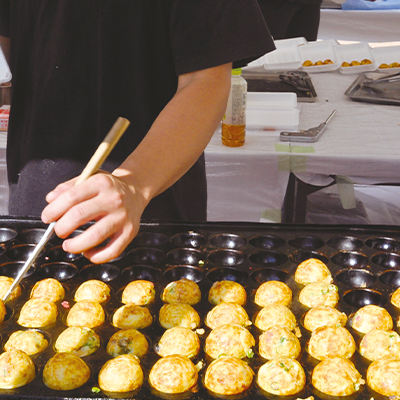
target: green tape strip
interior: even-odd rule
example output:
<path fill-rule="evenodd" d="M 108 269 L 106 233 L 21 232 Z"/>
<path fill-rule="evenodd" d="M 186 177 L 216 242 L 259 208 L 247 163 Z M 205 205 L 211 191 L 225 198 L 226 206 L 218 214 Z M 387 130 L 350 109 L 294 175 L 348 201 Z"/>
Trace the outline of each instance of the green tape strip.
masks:
<path fill-rule="evenodd" d="M 290 153 L 288 154 L 283 154 L 278 156 L 278 170 L 281 171 L 286 172 L 303 173 L 307 172 L 307 157 L 299 154 L 310 153 L 315 153 L 315 150 L 313 146 L 296 146 L 296 145 L 276 143 L 275 146 L 275 151 L 282 153 Z"/>
<path fill-rule="evenodd" d="M 291 172 L 296 173 L 306 173 L 307 171 L 307 157 L 303 155 L 292 155 L 291 158 Z"/>
<path fill-rule="evenodd" d="M 290 153 L 291 151 L 291 147 L 290 145 L 286 145 L 278 143 L 275 143 L 275 151 L 278 152 L 286 152 Z"/>
<path fill-rule="evenodd" d="M 291 146 L 292 152 L 293 153 L 315 153 L 315 150 L 313 146 Z"/>
<path fill-rule="evenodd" d="M 261 215 L 261 219 L 263 219 L 274 222 L 279 223 L 281 222 L 281 210 L 279 209 L 266 209 L 262 211 Z"/>
<path fill-rule="evenodd" d="M 341 176 L 337 175 L 336 180 L 338 192 L 342 205 L 344 209 L 351 209 L 356 208 L 356 198 L 354 188 L 354 182 L 349 178 L 345 176 Z"/>
<path fill-rule="evenodd" d="M 278 158 L 278 171 L 281 171 L 290 173 L 291 171 L 291 156 L 290 154 L 286 154 L 284 155 L 279 155 Z"/>

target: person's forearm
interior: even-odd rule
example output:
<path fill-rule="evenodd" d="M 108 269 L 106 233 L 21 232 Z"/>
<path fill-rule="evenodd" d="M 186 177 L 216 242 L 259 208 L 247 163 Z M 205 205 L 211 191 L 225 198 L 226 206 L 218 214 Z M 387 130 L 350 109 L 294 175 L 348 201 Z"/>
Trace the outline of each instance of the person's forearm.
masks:
<path fill-rule="evenodd" d="M 10 42 L 9 38 L 3 37 L 5 36 L 0 36 L 0 46 L 3 52 L 8 63 L 9 63 L 10 55 Z"/>
<path fill-rule="evenodd" d="M 221 119 L 225 111 L 230 88 L 231 64 L 222 66 L 180 77 L 177 93 L 170 102 L 160 114 L 142 142 L 120 167 L 112 173 L 116 176 L 121 177 L 141 193 L 146 205 L 152 198 L 161 193 L 173 184 L 190 169 L 206 147 Z"/>

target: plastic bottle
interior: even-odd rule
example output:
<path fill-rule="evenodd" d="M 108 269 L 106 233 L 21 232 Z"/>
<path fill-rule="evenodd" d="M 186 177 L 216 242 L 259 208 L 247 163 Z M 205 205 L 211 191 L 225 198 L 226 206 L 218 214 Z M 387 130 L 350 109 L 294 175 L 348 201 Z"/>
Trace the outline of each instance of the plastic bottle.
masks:
<path fill-rule="evenodd" d="M 238 147 L 243 145 L 245 141 L 246 123 L 246 113 L 247 91 L 247 83 L 241 75 L 242 70 L 240 69 L 233 69 L 231 79 L 231 88 L 228 100 L 227 109 L 222 121 L 222 143 L 227 146 L 232 147 Z"/>

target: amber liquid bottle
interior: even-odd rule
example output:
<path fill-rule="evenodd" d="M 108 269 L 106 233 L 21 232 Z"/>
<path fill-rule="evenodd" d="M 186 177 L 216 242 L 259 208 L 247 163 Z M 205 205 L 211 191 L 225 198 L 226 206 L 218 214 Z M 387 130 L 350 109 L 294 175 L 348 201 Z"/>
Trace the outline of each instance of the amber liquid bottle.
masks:
<path fill-rule="evenodd" d="M 227 146 L 232 147 L 237 147 L 241 146 L 245 143 L 246 125 L 246 113 L 247 91 L 247 83 L 241 75 L 241 69 L 233 69 L 232 71 L 231 88 L 228 100 L 227 110 L 222 121 L 222 143 Z"/>

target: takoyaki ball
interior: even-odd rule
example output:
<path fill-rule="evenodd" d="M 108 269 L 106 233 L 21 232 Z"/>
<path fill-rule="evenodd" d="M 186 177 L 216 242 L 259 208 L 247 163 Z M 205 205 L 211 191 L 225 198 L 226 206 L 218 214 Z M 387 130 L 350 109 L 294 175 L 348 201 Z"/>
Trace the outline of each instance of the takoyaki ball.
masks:
<path fill-rule="evenodd" d="M 259 352 L 262 357 L 268 360 L 276 358 L 285 357 L 295 359 L 301 354 L 301 346 L 297 337 L 290 331 L 286 328 L 278 326 L 271 326 L 264 331 L 259 337 Z"/>
<path fill-rule="evenodd" d="M 283 357 L 272 360 L 261 366 L 258 372 L 256 380 L 258 386 L 267 392 L 275 395 L 284 396 L 297 394 L 304 388 L 306 381 L 305 373 L 299 362 L 290 358 Z"/>
<path fill-rule="evenodd" d="M 324 326 L 345 326 L 347 322 L 347 316 L 345 313 L 341 312 L 335 308 L 328 306 L 319 306 L 311 309 L 305 314 L 303 323 L 305 328 L 310 331 L 313 331 L 318 328 Z"/>
<path fill-rule="evenodd" d="M 46 327 L 54 323 L 56 320 L 58 312 L 57 307 L 54 303 L 47 300 L 39 299 L 29 299 L 23 306 L 20 312 L 18 320 L 18 324 L 25 327 L 34 328 Z"/>
<path fill-rule="evenodd" d="M 99 280 L 92 279 L 94 280 L 89 280 L 81 284 L 78 288 L 75 293 L 74 299 L 76 302 L 87 301 L 102 303 L 106 302 L 111 296 L 110 291 L 110 287 L 105 283 Z"/>
<path fill-rule="evenodd" d="M 227 355 L 237 357 L 237 358 L 252 357 L 253 353 L 252 349 L 255 344 L 255 339 L 247 329 L 239 325 L 231 324 L 227 324 L 218 327 L 210 332 L 205 342 L 204 350 L 210 357 L 215 359 L 222 355 Z"/>
<path fill-rule="evenodd" d="M 360 350 L 360 354 L 369 360 L 374 361 L 386 356 L 390 355 L 396 358 L 400 359 L 400 336 L 396 332 L 392 331 L 376 330 L 372 330 L 366 334 L 361 341 L 359 349 Z"/>
<path fill-rule="evenodd" d="M 73 354 L 79 357 L 84 357 L 93 353 L 100 347 L 100 338 L 92 329 L 84 327 L 69 327 L 60 334 L 57 339 L 55 343 L 55 348 L 57 352 L 65 352 Z"/>
<path fill-rule="evenodd" d="M 395 307 L 400 308 L 400 288 L 398 288 L 391 296 L 391 302 Z"/>
<path fill-rule="evenodd" d="M 171 282 L 167 285 L 163 291 L 162 296 L 162 300 L 166 303 L 174 304 L 179 303 L 183 303 L 191 305 L 194 305 L 200 302 L 201 298 L 201 292 L 199 287 L 196 282 L 188 279 L 183 279 Z"/>
<path fill-rule="evenodd" d="M 247 300 L 247 295 L 246 291 L 242 285 L 234 281 L 225 280 L 223 281 L 218 281 L 213 284 L 209 291 L 208 297 L 208 301 L 213 305 L 217 305 L 223 302 L 230 302 L 238 304 L 243 306 Z"/>
<path fill-rule="evenodd" d="M 392 330 L 393 326 L 393 322 L 392 318 L 386 309 L 375 305 L 368 305 L 361 308 L 357 311 L 353 317 L 352 324 L 351 323 L 352 328 L 362 333 L 367 333 L 375 329 L 378 329 L 387 331 Z"/>
<path fill-rule="evenodd" d="M 53 302 L 57 302 L 63 300 L 65 296 L 65 291 L 63 285 L 57 280 L 53 278 L 48 278 L 43 280 L 36 282 L 31 291 L 30 298 L 41 298 Z"/>
<path fill-rule="evenodd" d="M 13 284 L 14 280 L 13 278 L 5 276 L 0 276 L 0 298 L 3 299 L 11 286 Z M 9 301 L 13 300 L 17 298 L 22 294 L 22 290 L 19 284 L 12 292 L 9 297 Z"/>
<path fill-rule="evenodd" d="M 32 355 L 37 354 L 43 351 L 47 348 L 49 343 L 43 335 L 43 334 L 35 330 L 28 330 L 24 331 L 20 330 L 12 333 L 7 341 L 4 346 L 5 351 L 19 350 L 22 351 L 28 355 Z"/>
<path fill-rule="evenodd" d="M 272 304 L 281 304 L 287 306 L 291 303 L 292 297 L 292 291 L 285 283 L 278 281 L 267 281 L 260 285 L 255 294 L 254 302 L 258 305 L 262 307 Z"/>
<path fill-rule="evenodd" d="M 311 258 L 300 263 L 297 268 L 294 277 L 295 281 L 301 284 L 306 285 L 311 284 L 309 283 L 320 281 L 318 282 L 332 283 L 333 281 L 330 271 L 326 265 L 326 264 L 319 260 L 320 259 Z"/>
<path fill-rule="evenodd" d="M 327 306 L 334 307 L 338 304 L 339 298 L 338 289 L 336 285 L 317 281 L 319 282 L 313 282 L 305 286 L 301 291 L 299 295 L 299 301 L 304 305 L 310 308 L 321 306 Z"/>
<path fill-rule="evenodd" d="M 30 357 L 25 352 L 18 350 L 13 350 L 11 351 L 7 351 L 0 355 L 0 371 L 2 371 L 0 375 L 0 389 L 14 389 L 25 385 L 34 380 L 36 373 L 34 364 Z"/>
<path fill-rule="evenodd" d="M 156 294 L 153 282 L 144 280 L 137 280 L 131 282 L 127 285 L 123 291 L 122 296 L 122 303 L 127 304 L 146 305 L 154 302 Z"/>
<path fill-rule="evenodd" d="M 113 316 L 112 323 L 116 328 L 122 329 L 143 329 L 151 325 L 153 321 L 153 318 L 149 310 L 145 307 L 139 306 L 133 304 L 129 304 L 123 306 L 116 310 Z"/>
<path fill-rule="evenodd" d="M 68 314 L 66 322 L 69 327 L 73 326 L 77 327 L 81 327 L 94 328 L 99 326 L 103 324 L 105 319 L 105 314 L 103 308 L 100 303 L 89 301 L 81 301 L 74 304 L 70 310 Z"/>
<path fill-rule="evenodd" d="M 296 318 L 292 312 L 287 306 L 281 305 L 276 304 L 274 305 L 270 305 L 263 308 L 260 311 L 257 315 L 254 322 L 256 327 L 264 331 L 268 328 L 272 326 L 278 326 L 286 328 L 292 332 L 297 326 Z"/>
<path fill-rule="evenodd" d="M 140 358 L 145 355 L 148 351 L 148 342 L 145 336 L 136 329 L 122 329 L 113 334 L 111 338 L 109 339 L 106 350 L 108 354 L 114 357 L 125 354 L 129 354 Z"/>
<path fill-rule="evenodd" d="M 157 354 L 163 357 L 171 355 L 180 355 L 185 357 L 192 358 L 198 355 L 200 351 L 200 341 L 198 336 L 195 332 L 188 328 L 176 327 L 169 329 L 165 331 L 160 340 L 155 346 Z"/>
<path fill-rule="evenodd" d="M 43 371 L 43 381 L 46 386 L 54 390 L 66 391 L 75 389 L 82 386 L 89 380 L 91 373 L 90 369 L 86 363 L 81 358 L 70 353 L 58 353 L 48 360 Z"/>
<path fill-rule="evenodd" d="M 387 356 L 372 362 L 368 368 L 366 376 L 367 380 L 367 385 L 376 392 L 385 396 L 399 396 L 400 392 L 400 360 L 391 356 Z"/>
<path fill-rule="evenodd" d="M 321 361 L 314 369 L 312 373 L 312 385 L 321 392 L 333 396 L 348 396 L 358 391 L 361 385 L 365 383 L 361 375 L 350 360 L 339 357 L 335 357 Z"/>
<path fill-rule="evenodd" d="M 357 348 L 353 337 L 349 331 L 341 326 L 339 327 L 322 327 L 318 328 L 312 332 L 307 348 L 308 353 L 313 357 L 319 360 L 322 360 L 334 357 L 351 358 Z"/>
<path fill-rule="evenodd" d="M 4 303 L 3 300 L 0 299 L 0 322 L 1 324 L 4 320 L 6 316 L 7 311 Z"/>
<path fill-rule="evenodd" d="M 172 355 L 159 359 L 153 366 L 149 375 L 149 382 L 152 387 L 158 391 L 164 393 L 182 393 L 188 391 L 197 383 L 198 377 L 197 369 L 190 359 L 177 355 Z"/>
<path fill-rule="evenodd" d="M 221 303 L 217 305 L 210 310 L 206 316 L 205 323 L 209 328 L 214 329 L 222 325 L 231 323 L 243 326 L 245 327 L 251 325 L 248 315 L 244 308 L 238 304 L 234 303 Z"/>
<path fill-rule="evenodd" d="M 207 368 L 204 379 L 204 384 L 207 389 L 217 394 L 226 395 L 233 395 L 242 393 L 251 387 L 253 379 L 254 373 L 247 363 L 235 357 L 225 356 L 213 361 Z"/>
<path fill-rule="evenodd" d="M 128 392 L 136 390 L 142 386 L 144 379 L 144 374 L 137 357 L 129 354 L 120 355 L 106 362 L 101 369 L 98 376 L 98 382 L 101 389 L 107 392 Z"/>
<path fill-rule="evenodd" d="M 188 304 L 182 304 L 179 303 L 175 304 L 165 304 L 160 308 L 159 315 L 159 322 L 161 326 L 167 329 L 177 326 L 193 329 L 195 329 L 199 326 L 201 321 L 198 313 L 193 307 Z"/>

